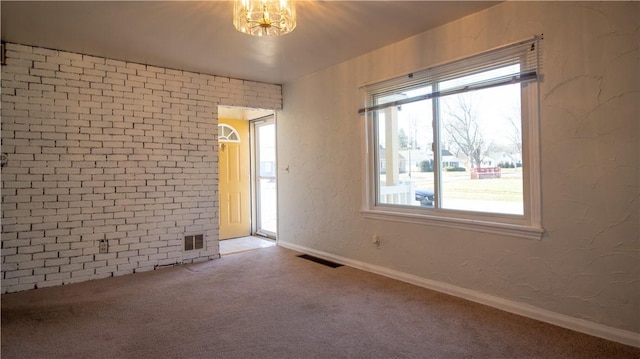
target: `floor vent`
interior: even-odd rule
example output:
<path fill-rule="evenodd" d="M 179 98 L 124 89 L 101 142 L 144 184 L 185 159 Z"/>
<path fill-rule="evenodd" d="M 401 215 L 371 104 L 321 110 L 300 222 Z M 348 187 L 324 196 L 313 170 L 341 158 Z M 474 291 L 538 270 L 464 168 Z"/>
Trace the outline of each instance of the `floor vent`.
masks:
<path fill-rule="evenodd" d="M 184 247 L 185 251 L 187 251 L 197 249 L 203 249 L 204 243 L 204 237 L 201 233 L 197 235 L 193 235 L 185 236 L 184 239 Z"/>
<path fill-rule="evenodd" d="M 305 254 L 303 254 L 298 256 L 298 257 L 312 261 L 332 268 L 337 268 L 342 266 L 344 265 L 340 264 L 313 256 Z"/>

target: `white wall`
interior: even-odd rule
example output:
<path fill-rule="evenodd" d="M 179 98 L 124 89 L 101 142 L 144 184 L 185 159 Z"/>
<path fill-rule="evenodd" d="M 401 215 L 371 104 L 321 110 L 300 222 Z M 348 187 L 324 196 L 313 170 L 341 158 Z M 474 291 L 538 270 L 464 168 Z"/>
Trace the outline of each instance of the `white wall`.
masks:
<path fill-rule="evenodd" d="M 494 306 L 500 302 L 552 316 L 577 319 L 575 323 L 597 326 L 631 338 L 640 332 L 639 181 L 639 38 L 640 3 L 508 2 L 284 85 L 284 110 L 278 113 L 279 168 L 290 167 L 290 173 L 279 172 L 280 244 L 300 248 L 370 267 L 386 270 L 476 295 L 486 295 Z M 364 104 L 359 86 L 497 47 L 544 33 L 540 90 L 541 135 L 543 238 L 538 241 L 421 225 L 364 219 L 359 211 L 363 202 L 363 121 L 356 112 Z M 371 243 L 373 233 L 383 239 L 379 249 Z"/>
<path fill-rule="evenodd" d="M 70 283 L 155 269 L 161 266 L 218 258 L 217 129 L 218 105 L 279 109 L 282 105 L 281 86 L 180 71 L 35 47 L 7 44 L 7 66 L 2 66 L 2 152 L 7 154 L 8 162 L 2 170 L 2 293 Z M 204 249 L 184 251 L 183 236 L 204 233 Z M 109 253 L 99 253 L 100 240 L 108 241 Z"/>

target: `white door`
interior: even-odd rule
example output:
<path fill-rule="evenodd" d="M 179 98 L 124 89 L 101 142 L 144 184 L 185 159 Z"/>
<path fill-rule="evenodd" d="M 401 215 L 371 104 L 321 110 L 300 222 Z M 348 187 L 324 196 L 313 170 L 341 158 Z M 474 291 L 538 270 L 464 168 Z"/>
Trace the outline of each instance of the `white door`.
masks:
<path fill-rule="evenodd" d="M 254 203 L 255 221 L 254 233 L 270 237 L 275 238 L 277 233 L 277 179 L 276 175 L 277 171 L 276 154 L 276 128 L 274 117 L 270 117 L 252 121 L 254 140 L 254 179 L 255 199 Z"/>

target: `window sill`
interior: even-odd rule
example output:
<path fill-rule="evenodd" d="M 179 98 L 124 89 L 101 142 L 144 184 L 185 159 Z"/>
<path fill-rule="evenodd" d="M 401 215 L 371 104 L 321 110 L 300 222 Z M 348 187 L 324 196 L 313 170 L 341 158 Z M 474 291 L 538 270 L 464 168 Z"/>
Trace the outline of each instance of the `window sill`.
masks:
<path fill-rule="evenodd" d="M 424 214 L 404 213 L 392 211 L 363 209 L 361 212 L 364 217 L 370 219 L 383 220 L 424 225 L 429 225 L 487 233 L 527 239 L 535 239 L 540 240 L 543 234 L 544 229 L 527 225 L 502 223 L 474 219 L 450 217 L 428 215 Z"/>

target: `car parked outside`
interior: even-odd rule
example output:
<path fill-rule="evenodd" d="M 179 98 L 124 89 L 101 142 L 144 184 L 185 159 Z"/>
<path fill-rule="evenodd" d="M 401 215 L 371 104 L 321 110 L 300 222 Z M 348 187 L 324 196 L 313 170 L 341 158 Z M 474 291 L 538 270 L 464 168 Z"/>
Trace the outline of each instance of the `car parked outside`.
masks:
<path fill-rule="evenodd" d="M 417 189 L 415 192 L 415 200 L 419 202 L 421 207 L 433 207 L 434 203 L 434 191 L 431 189 L 426 189 L 422 188 L 424 189 Z"/>

